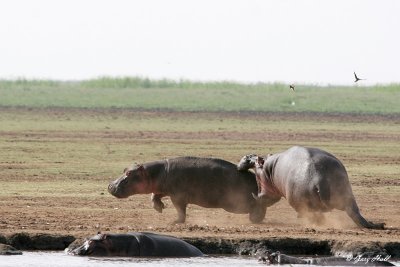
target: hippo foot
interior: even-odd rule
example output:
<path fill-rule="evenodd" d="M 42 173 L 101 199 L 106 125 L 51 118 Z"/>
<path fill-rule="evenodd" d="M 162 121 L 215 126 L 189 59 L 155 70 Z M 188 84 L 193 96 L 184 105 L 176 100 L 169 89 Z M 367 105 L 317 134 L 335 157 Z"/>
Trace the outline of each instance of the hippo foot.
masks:
<path fill-rule="evenodd" d="M 161 199 L 163 196 L 163 195 L 151 193 L 153 194 L 151 196 L 152 206 L 157 212 L 162 213 L 162 211 L 165 207 L 165 206 Z"/>
<path fill-rule="evenodd" d="M 161 201 L 154 201 L 152 204 L 152 206 L 157 212 L 162 213 L 162 211 L 165 207 L 165 204 Z"/>
<path fill-rule="evenodd" d="M 177 224 L 181 224 L 185 223 L 185 220 L 179 219 L 175 220 L 170 224 L 174 225 Z"/>
<path fill-rule="evenodd" d="M 376 223 L 368 222 L 370 223 L 370 227 L 367 228 L 373 229 L 384 230 L 385 228 L 385 223 Z"/>

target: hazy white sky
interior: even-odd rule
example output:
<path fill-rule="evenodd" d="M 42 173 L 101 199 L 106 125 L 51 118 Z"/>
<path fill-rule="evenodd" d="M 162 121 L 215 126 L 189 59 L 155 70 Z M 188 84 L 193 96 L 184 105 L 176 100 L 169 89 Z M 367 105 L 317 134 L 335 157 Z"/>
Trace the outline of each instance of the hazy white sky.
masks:
<path fill-rule="evenodd" d="M 144 76 L 152 78 L 162 78 L 204 80 L 228 80 L 248 82 L 300 82 L 324 84 L 353 84 L 353 70 L 366 79 L 365 84 L 400 82 L 400 1 L 394 0 L 278 0 L 274 1 L 262 0 L 197 0 L 113 0 L 0 0 L 0 78 L 45 78 L 70 80 L 92 78 L 105 75 L 114 76 Z"/>

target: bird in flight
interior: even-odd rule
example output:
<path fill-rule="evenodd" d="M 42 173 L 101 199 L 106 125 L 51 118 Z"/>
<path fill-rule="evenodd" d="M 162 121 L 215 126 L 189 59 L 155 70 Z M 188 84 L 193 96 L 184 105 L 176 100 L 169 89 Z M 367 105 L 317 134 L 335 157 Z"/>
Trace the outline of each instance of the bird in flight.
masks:
<path fill-rule="evenodd" d="M 354 71 L 355 81 L 353 82 L 358 82 L 360 80 L 366 80 L 364 79 L 358 78 L 358 77 Z"/>
<path fill-rule="evenodd" d="M 289 85 L 289 88 L 293 90 L 294 91 L 295 91 L 295 87 L 294 84 L 290 84 L 292 85 Z"/>

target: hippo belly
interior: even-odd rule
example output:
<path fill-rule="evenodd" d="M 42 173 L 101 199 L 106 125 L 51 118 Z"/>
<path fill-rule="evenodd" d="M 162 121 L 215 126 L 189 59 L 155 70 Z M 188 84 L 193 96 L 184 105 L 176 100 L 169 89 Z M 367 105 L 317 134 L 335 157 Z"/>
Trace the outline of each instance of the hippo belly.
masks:
<path fill-rule="evenodd" d="M 178 187 L 174 190 L 171 191 L 170 196 L 173 198 L 186 198 L 188 204 L 193 204 L 207 208 L 221 208 L 227 211 L 240 214 L 250 213 L 255 204 L 254 198 L 252 196 L 251 192 L 257 192 L 257 187 L 256 183 L 248 183 L 250 184 L 243 183 L 239 188 L 238 183 L 234 183 L 235 178 L 223 185 L 218 184 L 225 181 L 218 181 L 219 177 L 209 177 L 192 181 L 189 180 L 183 183 L 191 184 L 191 188 L 182 188 Z M 250 181 L 256 181 L 252 174 L 248 179 Z M 218 180 L 213 184 L 208 181 Z"/>
<path fill-rule="evenodd" d="M 266 208 L 265 204 L 257 202 L 252 196 L 252 193 L 256 193 L 258 189 L 254 174 L 251 172 L 242 172 L 238 171 L 236 165 L 219 159 L 210 159 L 188 158 L 188 164 L 183 164 L 178 161 L 170 161 L 172 179 L 166 184 L 170 185 L 166 189 L 174 205 L 177 209 L 179 214 L 179 207 L 183 208 L 188 204 L 193 204 L 208 208 L 221 208 L 229 212 L 241 214 L 249 213 L 252 221 L 256 213 L 263 218 L 258 218 L 253 222 L 259 222 L 264 218 Z"/>

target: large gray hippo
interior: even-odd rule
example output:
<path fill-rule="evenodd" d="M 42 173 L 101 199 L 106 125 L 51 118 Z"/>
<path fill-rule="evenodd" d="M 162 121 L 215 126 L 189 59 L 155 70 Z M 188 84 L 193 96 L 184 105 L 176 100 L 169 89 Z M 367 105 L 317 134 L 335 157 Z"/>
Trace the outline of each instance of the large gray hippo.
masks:
<path fill-rule="evenodd" d="M 250 220 L 255 223 L 259 223 L 264 219 L 266 211 L 266 204 L 261 201 L 257 201 L 252 197 L 252 193 L 257 193 L 258 188 L 255 179 L 255 175 L 249 171 L 238 171 L 236 165 L 221 159 L 211 158 L 185 157 L 181 157 L 171 159 L 149 162 L 124 171 L 122 176 L 109 184 L 108 190 L 114 197 L 123 198 L 136 194 L 146 194 L 153 193 L 152 199 L 154 207 L 159 211 L 163 209 L 162 197 L 169 196 L 178 213 L 177 223 L 181 223 L 185 222 L 186 216 L 186 208 L 188 204 L 194 204 L 208 208 L 222 208 L 229 212 L 243 214 L 249 213 Z"/>
<path fill-rule="evenodd" d="M 300 217 L 305 216 L 318 220 L 323 220 L 322 212 L 326 212 L 335 209 L 345 211 L 358 226 L 367 228 L 378 229 L 384 229 L 384 223 L 375 224 L 363 218 L 356 203 L 351 187 L 345 167 L 336 157 L 329 153 L 319 149 L 295 146 L 285 151 L 265 157 L 261 157 L 254 155 L 248 155 L 243 157 L 238 165 L 238 169 L 247 171 L 250 168 L 255 168 L 256 177 L 259 185 L 259 194 L 254 198 L 263 199 L 270 205 L 278 201 L 282 197 L 286 198 L 289 204 L 298 212 Z"/>
<path fill-rule="evenodd" d="M 73 255 L 88 256 L 109 256 L 132 257 L 138 256 L 155 257 L 184 257 L 203 256 L 203 253 L 198 249 L 192 245 L 180 239 L 170 236 L 144 232 L 133 232 L 135 233 L 119 234 L 98 234 L 85 241 L 84 244 L 76 248 L 67 248 L 66 252 Z"/>

